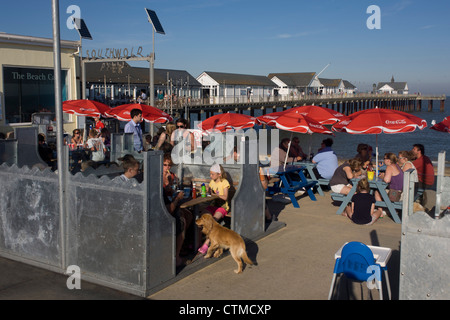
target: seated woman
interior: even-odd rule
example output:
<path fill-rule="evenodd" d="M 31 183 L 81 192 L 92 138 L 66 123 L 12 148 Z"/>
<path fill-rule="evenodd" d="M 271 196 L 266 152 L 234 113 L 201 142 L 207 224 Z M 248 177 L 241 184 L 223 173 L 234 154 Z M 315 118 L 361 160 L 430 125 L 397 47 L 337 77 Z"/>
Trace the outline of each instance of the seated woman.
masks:
<path fill-rule="evenodd" d="M 362 143 L 357 145 L 357 153 L 355 157 L 355 158 L 360 160 L 362 163 L 362 168 L 363 170 L 367 170 L 371 164 L 371 153 L 372 149 L 368 144 L 364 144 Z"/>
<path fill-rule="evenodd" d="M 403 171 L 397 163 L 397 158 L 395 154 L 391 153 L 386 153 L 384 156 L 384 162 L 386 166 L 386 171 L 380 174 L 380 178 L 385 182 L 389 184 L 388 189 L 388 195 L 391 201 L 399 201 L 401 197 L 401 193 L 403 189 Z M 375 197 L 377 201 L 383 201 L 380 194 L 377 190 L 375 193 Z"/>
<path fill-rule="evenodd" d="M 377 221 L 380 216 L 385 215 L 381 208 L 375 209 L 375 198 L 370 192 L 370 186 L 368 181 L 365 177 L 358 182 L 356 193 L 353 196 L 351 200 L 351 205 L 347 206 L 342 215 L 350 218 L 354 223 L 362 225 L 370 225 Z"/>
<path fill-rule="evenodd" d="M 278 147 L 274 148 L 272 152 L 271 159 L 271 167 L 275 167 L 284 166 L 285 162 L 287 163 L 295 161 L 301 161 L 302 157 L 301 156 L 291 157 L 289 156 L 286 158 L 290 140 L 289 138 L 286 138 L 282 139 Z"/>
<path fill-rule="evenodd" d="M 398 155 L 398 162 L 403 172 L 405 172 L 410 169 L 414 169 L 414 170 L 411 175 L 411 179 L 415 182 L 418 182 L 418 179 L 417 170 L 414 165 L 412 161 L 413 161 L 415 157 L 412 151 L 400 151 Z"/>
<path fill-rule="evenodd" d="M 345 162 L 338 167 L 336 169 L 330 181 L 330 185 L 332 192 L 339 193 L 347 195 L 350 191 L 352 187 L 351 179 L 361 176 L 362 172 L 362 164 L 360 160 L 356 159 L 352 159 Z"/>
<path fill-rule="evenodd" d="M 83 136 L 82 138 L 80 129 L 74 129 L 73 131 L 73 135 L 71 141 L 72 144 L 78 145 L 82 145 L 83 143 Z"/>
<path fill-rule="evenodd" d="M 308 156 L 306 153 L 304 153 L 300 145 L 299 144 L 299 138 L 295 136 L 296 137 L 293 137 L 290 149 L 289 156 L 293 157 L 294 158 L 299 157 L 304 160 L 306 160 Z"/>
<path fill-rule="evenodd" d="M 192 213 L 187 209 L 183 209 L 179 208 L 180 202 L 184 197 L 184 192 L 182 191 L 175 193 L 173 191 L 172 184 L 175 183 L 174 175 L 169 171 L 173 164 L 170 154 L 164 154 L 163 163 L 163 199 L 168 212 L 175 218 L 176 228 L 176 267 L 183 265 L 183 261 L 180 256 L 180 252 L 184 241 L 186 232 L 193 219 Z"/>

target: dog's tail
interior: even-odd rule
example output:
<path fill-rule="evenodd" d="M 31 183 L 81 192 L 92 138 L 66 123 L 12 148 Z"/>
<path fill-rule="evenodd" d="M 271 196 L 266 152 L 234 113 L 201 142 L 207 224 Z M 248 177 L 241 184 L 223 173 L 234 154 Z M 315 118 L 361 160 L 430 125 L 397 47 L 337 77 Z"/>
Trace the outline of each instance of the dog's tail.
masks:
<path fill-rule="evenodd" d="M 246 250 L 242 248 L 240 256 L 246 264 L 252 265 L 254 264 L 250 259 L 247 254 Z"/>

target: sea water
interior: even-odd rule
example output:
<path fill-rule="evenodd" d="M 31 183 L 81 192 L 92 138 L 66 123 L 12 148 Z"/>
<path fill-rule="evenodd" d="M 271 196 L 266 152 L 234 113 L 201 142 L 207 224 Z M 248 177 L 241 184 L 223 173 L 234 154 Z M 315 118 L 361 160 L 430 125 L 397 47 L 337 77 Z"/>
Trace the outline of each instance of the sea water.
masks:
<path fill-rule="evenodd" d="M 312 153 L 316 154 L 321 145 L 322 141 L 327 138 L 332 138 L 334 142 L 332 148 L 335 152 L 340 160 L 347 160 L 353 158 L 357 153 L 356 149 L 359 143 L 365 143 L 370 145 L 375 153 L 376 141 L 378 141 L 378 145 L 379 159 L 383 159 L 383 155 L 389 151 L 397 155 L 399 151 L 406 150 L 412 150 L 414 144 L 419 143 L 424 145 L 425 149 L 425 153 L 433 162 L 437 162 L 439 151 L 446 151 L 446 164 L 450 166 L 450 133 L 445 133 L 430 129 L 432 125 L 432 120 L 439 122 L 443 120 L 446 116 L 450 116 L 450 99 L 446 99 L 444 112 L 440 112 L 440 103 L 434 103 L 432 111 L 428 111 L 428 106 L 425 100 L 422 104 L 422 110 L 410 113 L 427 121 L 427 126 L 422 130 L 417 129 L 413 132 L 408 133 L 388 134 L 383 133 L 378 135 L 370 134 L 351 134 L 344 132 L 336 132 L 333 136 L 322 134 L 305 134 L 293 133 L 293 136 L 299 137 L 300 145 L 305 153 Z M 286 137 L 291 138 L 291 132 L 279 130 L 280 140 Z"/>
<path fill-rule="evenodd" d="M 440 102 L 434 101 L 432 110 L 428 112 L 428 106 L 427 101 L 422 101 L 422 110 L 410 113 L 427 121 L 427 126 L 423 130 L 417 129 L 413 132 L 407 133 L 388 134 L 382 133 L 377 135 L 373 134 L 351 134 L 344 132 L 335 132 L 333 136 L 322 134 L 310 134 L 292 133 L 288 131 L 279 130 L 279 139 L 288 138 L 295 136 L 299 137 L 300 145 L 304 152 L 308 154 L 312 153 L 316 154 L 323 140 L 331 137 L 334 142 L 332 148 L 337 155 L 339 160 L 347 160 L 352 158 L 358 153 L 356 151 L 358 144 L 363 143 L 369 144 L 373 149 L 374 154 L 377 142 L 380 162 L 386 152 L 391 152 L 397 155 L 399 151 L 408 150 L 412 150 L 414 144 L 418 143 L 424 145 L 425 149 L 425 153 L 433 162 L 437 163 L 438 155 L 440 151 L 446 151 L 446 165 L 450 167 L 450 134 L 430 129 L 432 125 L 433 119 L 437 123 L 443 120 L 446 116 L 450 116 L 450 99 L 446 98 L 444 112 L 440 111 Z M 271 128 L 267 125 L 268 133 L 268 141 L 267 150 L 272 150 L 275 146 L 270 145 L 270 134 Z M 254 116 L 256 117 L 263 114 L 261 109 L 255 109 Z M 200 121 L 205 120 L 205 113 L 202 113 Z M 254 126 L 257 131 L 262 126 Z M 243 112 L 249 114 L 248 109 Z M 279 110 L 273 110 L 273 112 L 282 110 L 280 107 Z"/>

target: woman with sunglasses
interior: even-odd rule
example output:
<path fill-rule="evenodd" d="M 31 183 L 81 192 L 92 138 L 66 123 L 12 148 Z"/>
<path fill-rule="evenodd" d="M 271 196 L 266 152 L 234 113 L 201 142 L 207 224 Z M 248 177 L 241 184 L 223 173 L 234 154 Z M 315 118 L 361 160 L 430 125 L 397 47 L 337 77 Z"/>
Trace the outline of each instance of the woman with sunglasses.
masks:
<path fill-rule="evenodd" d="M 82 138 L 80 129 L 74 129 L 73 131 L 73 135 L 71 141 L 72 144 L 80 145 L 83 144 L 83 138 Z"/>

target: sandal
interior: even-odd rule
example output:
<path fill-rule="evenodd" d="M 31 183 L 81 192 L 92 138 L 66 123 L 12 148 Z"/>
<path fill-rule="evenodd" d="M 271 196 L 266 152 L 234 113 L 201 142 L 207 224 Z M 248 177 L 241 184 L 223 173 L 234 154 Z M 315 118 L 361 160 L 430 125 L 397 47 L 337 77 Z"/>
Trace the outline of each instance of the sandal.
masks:
<path fill-rule="evenodd" d="M 198 249 L 198 252 L 204 255 L 206 254 L 208 249 L 208 246 L 209 245 L 205 244 L 203 246 Z"/>

